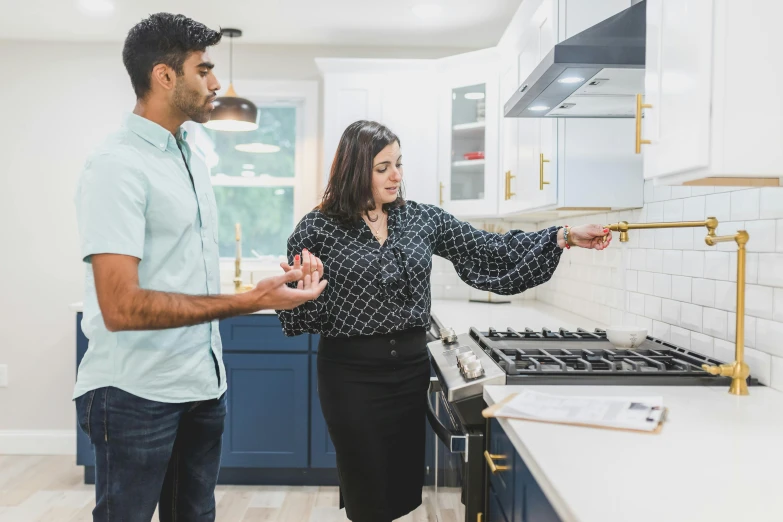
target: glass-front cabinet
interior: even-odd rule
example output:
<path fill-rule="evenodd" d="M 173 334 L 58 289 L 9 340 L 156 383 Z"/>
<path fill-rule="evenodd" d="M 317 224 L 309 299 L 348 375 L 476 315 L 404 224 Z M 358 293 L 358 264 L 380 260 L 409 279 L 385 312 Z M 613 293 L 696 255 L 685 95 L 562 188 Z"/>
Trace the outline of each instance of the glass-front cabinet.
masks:
<path fill-rule="evenodd" d="M 460 217 L 493 216 L 497 211 L 498 127 L 499 106 L 496 52 L 492 50 L 483 50 L 441 60 L 442 85 L 440 89 L 439 182 L 439 203 L 448 211 Z"/>

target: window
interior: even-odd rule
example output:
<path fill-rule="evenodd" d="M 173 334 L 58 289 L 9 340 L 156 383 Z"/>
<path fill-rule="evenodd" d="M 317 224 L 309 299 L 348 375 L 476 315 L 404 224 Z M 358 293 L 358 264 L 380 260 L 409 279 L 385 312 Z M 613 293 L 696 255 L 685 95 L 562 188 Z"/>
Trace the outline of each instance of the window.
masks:
<path fill-rule="evenodd" d="M 255 103 L 259 110 L 257 130 L 246 132 L 213 131 L 197 124 L 188 124 L 189 141 L 193 149 L 203 157 L 209 168 L 218 209 L 219 251 L 221 258 L 234 258 L 236 253 L 235 224 L 241 224 L 243 264 L 255 260 L 263 264 L 276 264 L 281 256 L 285 256 L 287 240 L 300 217 L 315 205 L 314 193 L 306 188 L 316 185 L 315 156 L 307 139 L 309 133 L 315 133 L 314 112 L 315 101 L 306 96 L 297 96 L 295 87 L 293 96 L 275 96 L 261 85 L 256 96 L 251 96 L 237 86 L 238 91 Z M 305 179 L 305 172 L 309 173 L 311 180 Z"/>

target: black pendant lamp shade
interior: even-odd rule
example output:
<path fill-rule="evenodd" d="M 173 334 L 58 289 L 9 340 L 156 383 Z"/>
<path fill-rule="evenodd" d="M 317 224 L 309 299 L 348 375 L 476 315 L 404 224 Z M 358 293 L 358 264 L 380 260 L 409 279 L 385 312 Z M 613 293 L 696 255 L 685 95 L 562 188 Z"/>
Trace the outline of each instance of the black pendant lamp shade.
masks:
<path fill-rule="evenodd" d="M 233 38 L 243 35 L 241 30 L 225 28 L 220 32 L 230 38 L 230 81 L 229 86 L 225 94 L 215 99 L 214 103 L 214 109 L 211 114 L 210 121 L 203 125 L 207 128 L 220 131 L 249 131 L 258 129 L 257 117 L 258 110 L 254 103 L 247 99 L 238 97 L 233 86 Z"/>

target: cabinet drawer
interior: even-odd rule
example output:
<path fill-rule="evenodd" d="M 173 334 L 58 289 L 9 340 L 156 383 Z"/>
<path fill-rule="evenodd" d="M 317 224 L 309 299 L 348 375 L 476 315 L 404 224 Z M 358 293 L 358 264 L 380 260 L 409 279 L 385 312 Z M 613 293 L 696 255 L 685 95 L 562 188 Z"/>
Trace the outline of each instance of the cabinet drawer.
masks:
<path fill-rule="evenodd" d="M 512 513 L 514 500 L 514 478 L 515 448 L 496 419 L 491 419 L 489 440 L 487 446 L 489 454 L 493 456 L 493 460 L 496 466 L 508 468 L 493 473 L 487 468 L 491 490 L 493 490 L 504 513 Z"/>
<path fill-rule="evenodd" d="M 308 334 L 292 337 L 285 336 L 280 323 L 276 315 L 266 315 L 258 314 L 231 318 L 220 321 L 220 331 L 224 352 L 272 351 L 285 351 L 289 352 L 308 351 L 310 342 Z"/>

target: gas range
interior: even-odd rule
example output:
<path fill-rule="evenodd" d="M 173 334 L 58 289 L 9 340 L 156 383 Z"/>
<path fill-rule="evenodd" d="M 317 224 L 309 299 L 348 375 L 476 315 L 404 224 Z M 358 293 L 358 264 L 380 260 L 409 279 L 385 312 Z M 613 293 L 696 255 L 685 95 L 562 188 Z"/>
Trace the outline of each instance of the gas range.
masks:
<path fill-rule="evenodd" d="M 468 333 L 428 343 L 428 348 L 445 398 L 451 403 L 482 395 L 485 384 L 569 385 L 690 385 L 729 386 L 730 378 L 710 375 L 701 368 L 701 364 L 718 365 L 725 362 L 650 336 L 639 346 L 633 349 L 616 348 L 607 340 L 605 331 L 601 329 L 590 331 L 580 328 L 574 331 L 524 328 L 489 329 L 482 332 L 473 326 Z M 758 385 L 757 379 L 751 376 L 748 385 Z"/>

